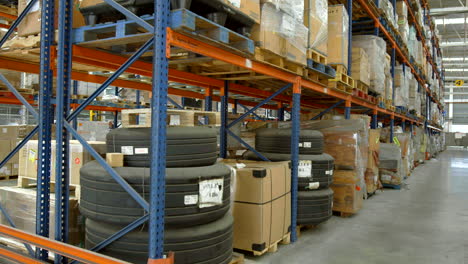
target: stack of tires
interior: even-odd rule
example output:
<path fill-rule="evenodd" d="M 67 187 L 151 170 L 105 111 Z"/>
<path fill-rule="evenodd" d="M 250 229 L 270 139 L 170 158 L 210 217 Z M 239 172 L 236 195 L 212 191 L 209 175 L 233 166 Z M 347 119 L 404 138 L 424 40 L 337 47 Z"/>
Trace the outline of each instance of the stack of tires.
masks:
<path fill-rule="evenodd" d="M 217 151 L 216 130 L 204 127 L 168 127 L 167 132 L 166 178 L 164 252 L 175 252 L 175 264 L 190 263 L 218 264 L 230 262 L 232 255 L 232 229 L 233 219 L 229 212 L 230 202 L 230 169 L 222 164 L 217 162 Z M 145 212 L 142 207 L 94 160 L 82 167 L 80 171 L 81 188 L 80 211 L 86 218 L 86 248 L 92 248 L 124 227 L 143 216 Z M 149 200 L 150 188 L 150 158 L 151 128 L 120 128 L 112 131 L 107 135 L 107 152 L 124 152 L 124 167 L 114 168 L 144 199 Z M 144 224 L 99 251 L 104 254 L 134 263 L 147 263 L 148 255 L 148 224 Z"/>
<path fill-rule="evenodd" d="M 313 130 L 301 130 L 299 138 L 299 158 L 298 193 L 298 207 L 297 224 L 304 225 L 316 225 L 326 221 L 332 216 L 333 191 L 329 187 L 333 180 L 334 158 L 323 152 L 324 139 L 321 132 Z M 257 130 L 255 141 L 255 149 L 271 161 L 286 161 L 291 159 L 291 129 L 276 129 L 269 128 Z M 254 153 L 247 152 L 245 158 L 260 160 Z"/>

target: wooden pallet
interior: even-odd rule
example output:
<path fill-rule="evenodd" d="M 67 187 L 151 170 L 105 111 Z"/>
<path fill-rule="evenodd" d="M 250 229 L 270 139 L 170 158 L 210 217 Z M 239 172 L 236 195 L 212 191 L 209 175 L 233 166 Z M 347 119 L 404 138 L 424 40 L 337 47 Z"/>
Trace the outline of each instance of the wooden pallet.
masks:
<path fill-rule="evenodd" d="M 0 176 L 0 180 L 8 180 L 17 179 L 18 177 L 18 175 L 2 175 L 4 176 Z"/>
<path fill-rule="evenodd" d="M 331 88 L 337 89 L 347 93 L 351 94 L 355 85 L 354 83 L 354 79 L 348 75 L 347 74 L 347 70 L 343 65 L 339 64 L 331 64 L 330 66 L 335 69 L 336 73 L 336 77 L 334 79 L 330 79 L 328 87 Z"/>
<path fill-rule="evenodd" d="M 16 186 L 23 188 L 29 188 L 37 186 L 37 179 L 34 179 L 22 176 L 18 176 L 18 185 Z M 80 199 L 81 191 L 81 186 L 79 185 L 70 185 L 70 194 L 74 196 L 79 200 Z M 51 182 L 50 184 L 50 188 L 51 192 L 54 192 L 55 188 L 55 183 Z"/>
<path fill-rule="evenodd" d="M 71 95 L 71 99 L 80 100 L 85 100 L 90 97 L 89 96 L 89 95 Z M 96 99 L 94 100 L 98 101 L 102 101 L 102 97 L 96 97 Z"/>
<path fill-rule="evenodd" d="M 307 52 L 307 59 L 310 59 L 316 62 L 326 65 L 327 63 L 327 56 L 324 55 L 319 52 L 318 52 L 313 49 L 308 49 Z"/>
<path fill-rule="evenodd" d="M 17 49 L 32 48 L 36 48 L 40 47 L 40 35 L 30 35 L 32 36 L 22 37 L 16 37 L 12 39 L 7 40 L 3 46 L 2 49 Z"/>
<path fill-rule="evenodd" d="M 171 10 L 170 26 L 173 30 L 230 51 L 237 53 L 253 55 L 254 51 L 254 44 L 253 40 L 219 25 L 186 9 Z M 75 44 L 87 47 L 92 47 L 106 49 L 114 49 L 118 48 L 128 51 L 127 48 L 147 41 L 153 36 L 153 32 L 148 32 L 142 28 L 132 20 L 121 20 L 114 23 L 107 23 L 90 26 L 81 27 L 74 30 L 74 36 Z M 145 15 L 140 18 L 151 24 L 154 19 L 154 15 Z"/>
<path fill-rule="evenodd" d="M 32 89 L 24 89 L 18 88 L 20 89 L 16 89 L 20 94 L 29 95 L 34 95 L 35 93 L 36 92 Z M 1 87 L 0 85 L 0 92 L 10 92 L 10 90 L 6 87 L 2 85 Z"/>
<path fill-rule="evenodd" d="M 389 188 L 399 190 L 401 189 L 401 183 L 400 185 L 390 184 L 383 183 L 382 186 L 385 188 Z"/>
<path fill-rule="evenodd" d="M 230 260 L 229 264 L 243 264 L 244 262 L 244 255 L 242 253 L 234 252 L 233 251 L 231 262 Z"/>
<path fill-rule="evenodd" d="M 255 49 L 255 54 L 254 56 L 255 60 L 268 64 L 277 68 L 279 68 L 290 72 L 294 74 L 300 75 L 302 76 L 304 72 L 304 65 L 299 64 L 295 62 L 290 61 L 287 59 L 283 57 L 268 50 L 257 47 Z"/>
<path fill-rule="evenodd" d="M 18 10 L 15 8 L 4 5 L 0 5 L 0 12 L 15 16 L 19 15 L 18 14 Z M 14 19 L 6 17 L 2 17 L 2 20 L 4 20 L 4 19 L 9 21 L 13 21 Z"/>
<path fill-rule="evenodd" d="M 317 227 L 317 225 L 297 225 L 296 227 L 296 231 L 297 237 L 300 237 L 302 234 L 302 232 L 313 229 L 316 229 Z"/>
<path fill-rule="evenodd" d="M 273 243 L 261 251 L 252 251 L 253 255 L 256 256 L 260 256 L 268 252 L 271 253 L 277 252 L 278 248 L 278 244 L 290 244 L 290 233 L 288 233 L 281 239 Z"/>
<path fill-rule="evenodd" d="M 205 125 L 202 121 L 202 119 L 207 119 L 208 121 L 206 125 L 219 126 L 221 122 L 220 112 L 201 111 L 185 110 L 180 110 L 172 109 L 167 111 L 167 119 L 168 125 L 175 126 L 188 126 Z M 122 127 L 126 128 L 147 127 L 151 127 L 151 108 L 144 108 L 142 109 L 132 109 L 122 110 Z"/>
<path fill-rule="evenodd" d="M 335 211 L 334 209 L 333 214 L 333 215 L 338 216 L 344 218 L 348 218 L 354 215 L 356 213 L 347 212 Z"/>
<path fill-rule="evenodd" d="M 369 85 L 364 84 L 363 82 L 359 80 L 355 80 L 355 84 L 354 88 L 355 88 L 362 91 L 367 94 L 369 89 Z"/>

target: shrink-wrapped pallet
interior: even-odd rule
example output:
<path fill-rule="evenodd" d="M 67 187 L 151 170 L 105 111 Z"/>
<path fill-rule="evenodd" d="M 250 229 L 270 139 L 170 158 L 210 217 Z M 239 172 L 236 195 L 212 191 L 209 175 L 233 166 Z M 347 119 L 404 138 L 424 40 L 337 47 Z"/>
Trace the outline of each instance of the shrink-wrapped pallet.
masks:
<path fill-rule="evenodd" d="M 308 43 L 307 47 L 323 54 L 323 55 L 327 55 L 328 51 L 327 47 L 328 43 L 328 0 L 304 0 L 304 25 L 309 29 L 308 34 Z"/>
<path fill-rule="evenodd" d="M 369 59 L 370 71 L 370 88 L 377 93 L 383 95 L 385 92 L 385 80 L 384 63 L 382 63 L 382 58 L 384 58 L 386 53 L 386 42 L 381 38 L 376 36 L 370 35 L 362 35 L 360 36 L 353 36 L 352 42 L 354 47 L 359 47 L 365 50 L 368 55 Z"/>
<path fill-rule="evenodd" d="M 380 180 L 384 184 L 401 185 L 403 178 L 401 172 L 401 166 L 402 160 L 401 155 L 401 151 L 400 147 L 395 144 L 391 143 L 380 143 L 379 162 L 380 162 L 379 167 Z"/>

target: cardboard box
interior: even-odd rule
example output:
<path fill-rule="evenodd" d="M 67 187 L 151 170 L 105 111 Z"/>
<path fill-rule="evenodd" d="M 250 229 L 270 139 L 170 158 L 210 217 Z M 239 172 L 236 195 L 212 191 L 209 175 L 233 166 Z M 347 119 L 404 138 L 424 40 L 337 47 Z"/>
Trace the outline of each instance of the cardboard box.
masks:
<path fill-rule="evenodd" d="M 261 251 L 282 239 L 290 230 L 291 205 L 290 190 L 290 182 L 291 176 L 290 171 L 289 162 L 266 162 L 223 160 L 223 162 L 236 168 L 236 184 L 233 207 L 234 225 L 234 248 L 252 251 Z"/>
<path fill-rule="evenodd" d="M 0 187 L 0 202 L 5 209 L 9 214 L 18 229 L 34 234 L 36 229 L 36 190 L 32 188 L 28 189 L 13 187 Z M 80 245 L 84 239 L 84 227 L 80 212 L 78 208 L 78 202 L 77 198 L 70 198 L 69 203 L 69 243 L 75 245 Z M 54 239 L 55 207 L 55 195 L 50 195 L 50 219 L 49 238 Z M 0 213 L 0 223 L 8 226 L 9 224 L 4 215 Z"/>
<path fill-rule="evenodd" d="M 404 17 L 406 18 L 408 14 L 408 9 L 405 1 L 397 1 L 396 10 L 396 14 L 400 17 Z"/>
<path fill-rule="evenodd" d="M 106 162 L 112 167 L 123 167 L 124 165 L 124 155 L 121 153 L 106 153 Z"/>
<path fill-rule="evenodd" d="M 19 176 L 33 179 L 37 179 L 37 170 L 38 148 L 38 140 L 31 140 L 20 150 L 19 159 L 19 166 L 18 170 Z M 87 152 L 79 142 L 75 140 L 71 140 L 70 143 L 70 176 L 70 185 L 79 185 L 80 176 L 79 172 L 81 167 L 86 163 L 93 160 L 92 156 Z M 51 182 L 55 182 L 55 157 L 56 146 L 55 141 L 52 141 L 51 150 L 52 148 L 51 177 Z M 103 154 L 107 151 L 105 151 L 106 142 L 93 141 L 95 142 L 88 142 L 98 153 Z"/>
<path fill-rule="evenodd" d="M 12 165 L 10 164 L 5 164 L 4 166 L 0 168 L 0 177 L 7 177 L 12 175 Z"/>
<path fill-rule="evenodd" d="M 222 1 L 226 3 L 232 7 L 233 7 L 237 9 L 255 21 L 255 23 L 259 24 L 260 22 L 260 1 L 258 0 L 224 0 Z"/>
<path fill-rule="evenodd" d="M 304 25 L 309 29 L 308 36 L 308 43 L 307 47 L 312 49 L 326 56 L 328 53 L 328 0 L 304 0 Z"/>
<path fill-rule="evenodd" d="M 341 64 L 347 68 L 348 62 L 348 49 L 349 41 L 348 37 L 349 25 L 349 18 L 346 10 L 344 5 L 336 5 L 328 7 L 328 64 Z"/>
<path fill-rule="evenodd" d="M 352 50 L 352 59 L 351 74 L 352 78 L 356 81 L 360 81 L 364 84 L 368 86 L 370 86 L 370 68 L 369 59 L 367 53 L 361 48 L 353 47 Z"/>
<path fill-rule="evenodd" d="M 333 182 L 330 187 L 334 192 L 333 206 L 333 210 L 336 211 L 348 213 L 355 213 L 362 208 L 363 198 L 363 191 L 360 185 L 360 181 L 355 171 L 345 171 L 335 170 Z"/>
<path fill-rule="evenodd" d="M 274 5 L 268 4 L 264 4 L 261 8 L 262 17 L 268 17 L 263 19 L 260 25 L 254 25 L 251 32 L 251 39 L 255 41 L 255 45 L 271 52 L 278 55 L 283 56 L 285 55 L 285 46 L 286 40 L 282 37 L 280 33 L 281 25 L 281 20 L 282 16 L 280 11 L 275 9 Z"/>
<path fill-rule="evenodd" d="M 22 37 L 39 34 L 41 31 L 41 1 L 38 1 L 33 7 L 20 24 L 17 29 L 18 35 Z M 76 0 L 73 6 L 73 28 L 81 27 L 86 25 L 84 18 L 79 10 L 80 1 Z M 21 13 L 26 7 L 30 0 L 18 0 L 18 12 Z M 55 26 L 57 29 L 58 25 L 58 13 L 59 1 L 57 0 L 55 2 L 55 16 L 54 14 Z"/>

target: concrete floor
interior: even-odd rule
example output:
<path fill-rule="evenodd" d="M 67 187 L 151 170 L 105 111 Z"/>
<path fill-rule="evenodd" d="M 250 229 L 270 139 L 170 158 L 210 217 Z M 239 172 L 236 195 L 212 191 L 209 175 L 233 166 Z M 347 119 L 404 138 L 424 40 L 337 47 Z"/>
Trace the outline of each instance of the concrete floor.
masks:
<path fill-rule="evenodd" d="M 288 245 L 280 245 L 277 253 L 268 253 L 260 257 L 248 257 L 246 264 L 263 263 L 291 264 L 295 263 L 334 264 L 359 264 L 363 263 L 376 264 L 396 263 L 427 264 L 457 264 L 468 263 L 468 150 L 450 149 L 415 169 L 412 176 L 407 179 L 404 187 L 400 190 L 385 189 L 364 202 L 363 209 L 351 218 L 344 218 L 334 217 L 316 229 L 305 231 L 296 243 Z"/>

